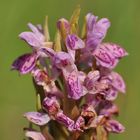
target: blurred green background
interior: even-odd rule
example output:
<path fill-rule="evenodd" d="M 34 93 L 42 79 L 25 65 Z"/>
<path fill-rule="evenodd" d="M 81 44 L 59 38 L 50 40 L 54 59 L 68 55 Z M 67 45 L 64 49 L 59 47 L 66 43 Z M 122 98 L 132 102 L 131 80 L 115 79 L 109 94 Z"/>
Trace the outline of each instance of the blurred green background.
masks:
<path fill-rule="evenodd" d="M 25 112 L 35 110 L 35 98 L 34 89 L 32 85 L 31 77 L 28 75 L 24 76 L 20 76 L 17 72 L 10 72 L 10 66 L 13 60 L 18 56 L 25 52 L 29 52 L 30 50 L 24 42 L 18 39 L 18 34 L 23 31 L 28 30 L 26 24 L 29 22 L 36 24 L 40 23 L 43 24 L 44 18 L 47 14 L 49 17 L 49 26 L 51 33 L 52 40 L 53 39 L 56 26 L 55 27 L 56 22 L 59 18 L 64 17 L 69 18 L 73 10 L 77 4 L 81 4 L 82 10 L 80 21 L 82 21 L 84 16 L 87 12 L 92 12 L 100 17 L 107 17 L 111 20 L 112 25 L 105 40 L 115 42 L 121 44 L 128 51 L 130 55 L 122 60 L 119 64 L 116 70 L 117 71 L 122 74 L 127 84 L 127 92 L 126 96 L 120 95 L 117 101 L 120 108 L 120 116 L 118 119 L 125 125 L 126 129 L 125 133 L 118 135 L 115 134 L 111 135 L 110 140 L 140 140 L 140 71 L 140 44 L 139 46 L 140 38 L 140 0 L 0 0 L 0 91 L 1 89 L 0 98 L 0 140 L 22 140 L 24 135 L 22 129 L 25 126 L 27 126 L 27 121 L 21 116 Z"/>

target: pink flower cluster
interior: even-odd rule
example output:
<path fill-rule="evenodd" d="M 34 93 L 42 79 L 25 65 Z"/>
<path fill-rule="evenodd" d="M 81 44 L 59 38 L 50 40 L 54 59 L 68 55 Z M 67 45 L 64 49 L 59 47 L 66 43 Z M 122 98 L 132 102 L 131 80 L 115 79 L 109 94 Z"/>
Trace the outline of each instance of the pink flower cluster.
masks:
<path fill-rule="evenodd" d="M 39 25 L 35 26 L 30 23 L 28 25 L 32 32 L 23 32 L 18 36 L 27 43 L 31 47 L 32 51 L 17 58 L 12 65 L 12 69 L 18 70 L 20 74 L 31 74 L 34 80 L 35 86 L 41 87 L 43 91 L 43 96 L 38 92 L 38 94 L 41 98 L 40 109 L 36 112 L 29 112 L 24 114 L 28 121 L 39 126 L 47 126 L 49 127 L 48 131 L 51 130 L 51 122 L 55 122 L 67 131 L 69 137 L 71 133 L 79 133 L 78 137 L 88 130 L 92 130 L 92 139 L 96 140 L 98 136 L 98 130 L 104 130 L 107 136 L 109 132 L 120 133 L 124 131 L 124 126 L 112 118 L 113 116 L 118 114 L 118 108 L 113 101 L 118 97 L 118 92 L 125 93 L 125 83 L 122 77 L 118 73 L 113 71 L 120 59 L 127 55 L 126 51 L 118 45 L 113 43 L 104 43 L 103 40 L 105 38 L 107 31 L 110 26 L 110 21 L 106 18 L 99 19 L 91 13 L 89 13 L 85 17 L 86 21 L 84 25 L 82 38 L 79 34 L 78 17 L 79 16 L 73 15 L 70 21 L 63 18 L 58 20 L 56 38 L 54 42 L 50 41 L 48 32 Z M 42 132 L 38 132 L 33 129 L 26 129 L 26 136 L 31 138 L 34 140 L 44 140 L 50 139 L 49 136 L 45 136 Z M 50 134 L 52 139 L 53 135 L 54 134 Z"/>

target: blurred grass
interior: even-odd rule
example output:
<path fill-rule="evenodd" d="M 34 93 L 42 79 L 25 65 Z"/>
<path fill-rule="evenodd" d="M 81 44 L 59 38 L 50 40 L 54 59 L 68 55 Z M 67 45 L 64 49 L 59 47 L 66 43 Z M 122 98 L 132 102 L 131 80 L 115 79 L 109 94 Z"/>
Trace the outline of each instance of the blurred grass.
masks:
<path fill-rule="evenodd" d="M 140 0 L 116 0 L 118 1 L 111 0 L 0 0 L 0 87 L 1 91 L 0 96 L 0 140 L 19 140 L 23 139 L 23 135 L 22 128 L 27 125 L 27 122 L 22 118 L 22 114 L 27 111 L 35 110 L 35 100 L 34 91 L 31 80 L 29 75 L 25 76 L 19 76 L 17 72 L 10 72 L 10 66 L 12 62 L 16 57 L 25 52 L 29 52 L 30 50 L 24 42 L 18 39 L 18 34 L 23 31 L 28 30 L 26 25 L 29 21 L 35 24 L 39 23 L 43 24 L 44 18 L 47 14 L 49 17 L 49 24 L 52 40 L 54 35 L 56 21 L 60 18 L 63 17 L 69 18 L 73 10 L 77 4 L 81 4 L 82 10 L 80 21 L 82 21 L 84 16 L 87 12 L 92 12 L 100 17 L 107 17 L 111 20 L 112 25 L 105 40 L 108 41 L 117 42 L 123 46 L 128 51 L 130 56 L 121 61 L 116 70 L 121 73 L 126 81 L 127 85 L 127 94 L 124 96 L 120 95 L 118 101 L 117 101 L 120 107 L 120 115 L 119 119 L 126 127 L 126 131 L 124 134 L 116 135 L 111 135 L 110 140 L 140 140 L 140 120 L 139 122 L 140 114 L 140 85 L 140 54 L 139 56 L 140 48 L 139 42 L 140 40 Z"/>

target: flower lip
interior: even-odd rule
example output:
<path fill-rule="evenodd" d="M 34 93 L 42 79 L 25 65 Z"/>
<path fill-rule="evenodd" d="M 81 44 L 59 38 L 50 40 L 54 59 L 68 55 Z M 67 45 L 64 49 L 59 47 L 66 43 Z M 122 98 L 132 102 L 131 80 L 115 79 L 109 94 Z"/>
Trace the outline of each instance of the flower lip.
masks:
<path fill-rule="evenodd" d="M 25 54 L 21 56 L 20 56 L 13 62 L 11 70 L 12 69 L 13 70 L 17 70 L 22 74 L 26 74 L 32 71 L 36 64 L 36 59 L 37 61 L 38 57 L 36 53 L 30 54 L 32 53 L 27 53 L 29 54 Z"/>
<path fill-rule="evenodd" d="M 36 112 L 27 112 L 29 113 L 25 113 L 24 116 L 25 117 L 31 122 L 37 125 L 41 125 L 40 126 L 47 124 L 50 120 L 50 118 L 47 114 Z"/>

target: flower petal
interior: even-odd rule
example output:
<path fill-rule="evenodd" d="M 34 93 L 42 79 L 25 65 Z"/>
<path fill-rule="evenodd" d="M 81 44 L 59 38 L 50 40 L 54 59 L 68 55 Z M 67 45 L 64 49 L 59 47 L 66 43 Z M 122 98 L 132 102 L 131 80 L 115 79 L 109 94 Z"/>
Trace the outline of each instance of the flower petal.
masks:
<path fill-rule="evenodd" d="M 32 32 L 22 32 L 19 36 L 21 39 L 25 41 L 30 45 L 35 48 L 37 48 L 41 47 L 42 43 L 36 34 Z"/>
<path fill-rule="evenodd" d="M 108 120 L 105 127 L 109 132 L 120 133 L 124 132 L 125 129 L 124 126 L 117 121 L 115 120 Z"/>
<path fill-rule="evenodd" d="M 93 51 L 94 51 L 104 38 L 106 34 L 107 30 L 110 26 L 110 23 L 108 19 L 107 18 L 103 18 L 101 19 L 97 22 L 96 23 L 97 17 L 93 16 L 95 15 L 89 14 L 86 16 L 87 22 L 87 38 L 86 43 L 87 47 Z"/>
<path fill-rule="evenodd" d="M 112 102 L 108 101 L 104 100 L 106 101 L 102 101 L 100 104 L 100 106 L 104 107 L 101 109 L 99 114 L 102 115 L 104 115 L 106 117 L 112 117 L 112 115 L 116 115 L 120 112 L 119 111 L 118 107 L 114 104 Z"/>
<path fill-rule="evenodd" d="M 103 43 L 102 45 L 109 51 L 117 58 L 121 58 L 127 55 L 128 55 L 128 54 L 125 49 L 120 47 L 119 45 L 112 43 Z"/>
<path fill-rule="evenodd" d="M 58 20 L 57 23 L 57 27 L 59 30 L 63 30 L 61 29 L 64 28 L 67 34 L 68 32 L 69 34 L 70 29 L 70 25 L 69 21 L 63 18 L 62 18 Z M 63 28 L 63 26 L 64 26 L 64 27 Z"/>
<path fill-rule="evenodd" d="M 104 95 L 106 100 L 110 101 L 114 101 L 117 97 L 118 95 L 118 91 L 116 89 L 112 88 L 109 89 L 105 91 L 103 92 L 105 93 L 100 93 Z"/>
<path fill-rule="evenodd" d="M 89 94 L 95 94 L 100 93 L 100 94 L 104 91 L 108 89 L 108 84 L 107 83 L 97 82 L 96 82 L 93 87 L 92 90 L 89 90 Z"/>
<path fill-rule="evenodd" d="M 102 34 L 102 40 L 105 36 L 107 31 L 110 26 L 110 22 L 107 18 L 103 18 L 101 19 L 96 23 L 95 27 L 94 31 L 95 29 L 95 33 L 100 34 Z"/>
<path fill-rule="evenodd" d="M 51 57 L 49 58 L 53 59 L 55 55 L 56 54 L 54 50 L 48 47 L 40 47 L 37 52 L 39 56 L 44 57 Z"/>
<path fill-rule="evenodd" d="M 85 79 L 84 83 L 85 87 L 89 90 L 92 90 L 93 87 L 95 82 L 100 78 L 100 74 L 99 71 L 95 70 L 97 71 L 92 71 L 88 73 L 87 77 Z"/>
<path fill-rule="evenodd" d="M 66 44 L 67 48 L 69 48 L 73 50 L 80 49 L 84 48 L 85 44 L 84 43 L 77 35 L 73 34 L 69 35 L 68 35 L 66 39 Z"/>
<path fill-rule="evenodd" d="M 68 35 L 66 38 L 66 46 L 69 54 L 70 54 L 74 61 L 75 61 L 75 52 L 76 54 L 75 50 L 84 48 L 85 46 L 84 42 L 76 35 L 74 34 L 70 34 L 72 35 Z"/>
<path fill-rule="evenodd" d="M 86 97 L 86 101 L 87 103 L 92 105 L 94 108 L 99 105 L 99 104 L 101 100 L 98 96 L 100 95 L 98 94 L 87 94 Z"/>
<path fill-rule="evenodd" d="M 116 59 L 115 57 L 112 53 L 107 50 L 102 46 L 101 46 L 95 50 L 93 54 L 93 55 L 96 59 L 98 63 L 102 66 L 107 68 L 112 69 L 117 65 L 118 61 L 117 57 Z"/>
<path fill-rule="evenodd" d="M 42 26 L 40 25 L 35 26 L 31 23 L 28 23 L 28 27 L 34 32 L 32 33 L 36 33 L 35 34 L 40 41 L 40 42 L 44 42 L 45 40 L 45 38 L 42 31 Z"/>
<path fill-rule="evenodd" d="M 102 124 L 102 122 L 104 118 L 104 116 L 102 115 L 100 115 L 96 117 L 95 118 L 91 123 L 89 127 L 91 127 L 96 128 L 101 122 Z"/>
<path fill-rule="evenodd" d="M 42 133 L 33 131 L 26 131 L 26 134 L 25 132 L 26 137 L 32 138 L 34 140 L 46 140 L 44 136 L 43 137 Z"/>
<path fill-rule="evenodd" d="M 85 94 L 82 91 L 82 86 L 80 80 L 78 76 L 79 75 L 76 65 L 75 65 L 73 60 L 71 56 L 67 53 L 63 52 L 58 52 L 55 56 L 54 62 L 55 62 L 57 68 L 61 69 L 63 73 L 66 83 L 68 90 L 68 96 L 69 98 L 78 99 L 82 96 Z"/>
<path fill-rule="evenodd" d="M 111 83 L 113 87 L 123 93 L 125 93 L 126 89 L 126 87 L 125 83 L 123 79 L 118 73 L 114 72 L 112 72 L 111 75 L 112 79 L 112 83 Z"/>
<path fill-rule="evenodd" d="M 40 126 L 47 124 L 50 120 L 50 118 L 47 114 L 36 112 L 27 112 L 29 113 L 25 113 L 24 116 L 25 117 L 31 122 L 37 125 L 41 125 Z"/>
<path fill-rule="evenodd" d="M 53 97 L 48 98 L 50 97 L 46 97 L 43 101 L 43 106 L 45 110 L 49 113 L 49 115 L 55 116 L 60 109 L 60 106 L 58 101 L 55 96 Z"/>
<path fill-rule="evenodd" d="M 68 97 L 73 99 L 77 99 L 76 100 L 83 96 L 84 96 L 84 94 L 82 86 L 79 78 L 78 75 L 77 71 L 74 71 L 69 74 L 67 80 L 66 78 L 66 82 L 68 90 Z"/>
<path fill-rule="evenodd" d="M 87 23 L 87 35 L 86 46 L 88 49 L 89 50 L 90 48 L 90 52 L 91 51 L 95 50 L 98 44 L 98 38 L 97 38 L 95 34 L 94 36 L 94 30 L 96 23 L 98 17 L 95 16 L 90 13 L 89 14 L 88 13 L 86 17 Z"/>
<path fill-rule="evenodd" d="M 38 57 L 36 54 L 25 54 L 19 57 L 13 62 L 12 66 L 12 70 L 18 70 L 21 74 L 25 74 L 31 71 L 32 71 L 36 64 L 36 61 Z"/>
<path fill-rule="evenodd" d="M 72 120 L 64 114 L 63 115 L 63 111 L 59 111 L 56 116 L 56 120 L 60 123 L 61 123 L 67 128 L 68 128 L 69 131 L 73 131 L 74 129 L 73 130 L 74 125 L 74 121 Z"/>
<path fill-rule="evenodd" d="M 50 82 L 48 76 L 47 72 L 39 69 L 38 68 L 34 68 L 32 72 L 32 74 L 35 80 L 38 85 L 42 85 L 43 86 Z"/>
<path fill-rule="evenodd" d="M 81 116 L 79 116 L 75 123 L 74 128 L 76 130 L 83 131 L 84 125 L 85 125 L 85 121 L 83 117 Z"/>
<path fill-rule="evenodd" d="M 88 13 L 86 17 L 87 25 L 87 30 L 88 32 L 92 32 L 94 29 L 94 27 L 96 23 L 98 17 L 93 15 L 92 13 Z"/>
<path fill-rule="evenodd" d="M 70 65 L 74 64 L 74 62 L 72 58 L 68 53 L 64 52 L 59 52 L 55 55 L 54 60 L 54 62 L 57 68 L 62 69 L 63 69 Z"/>

